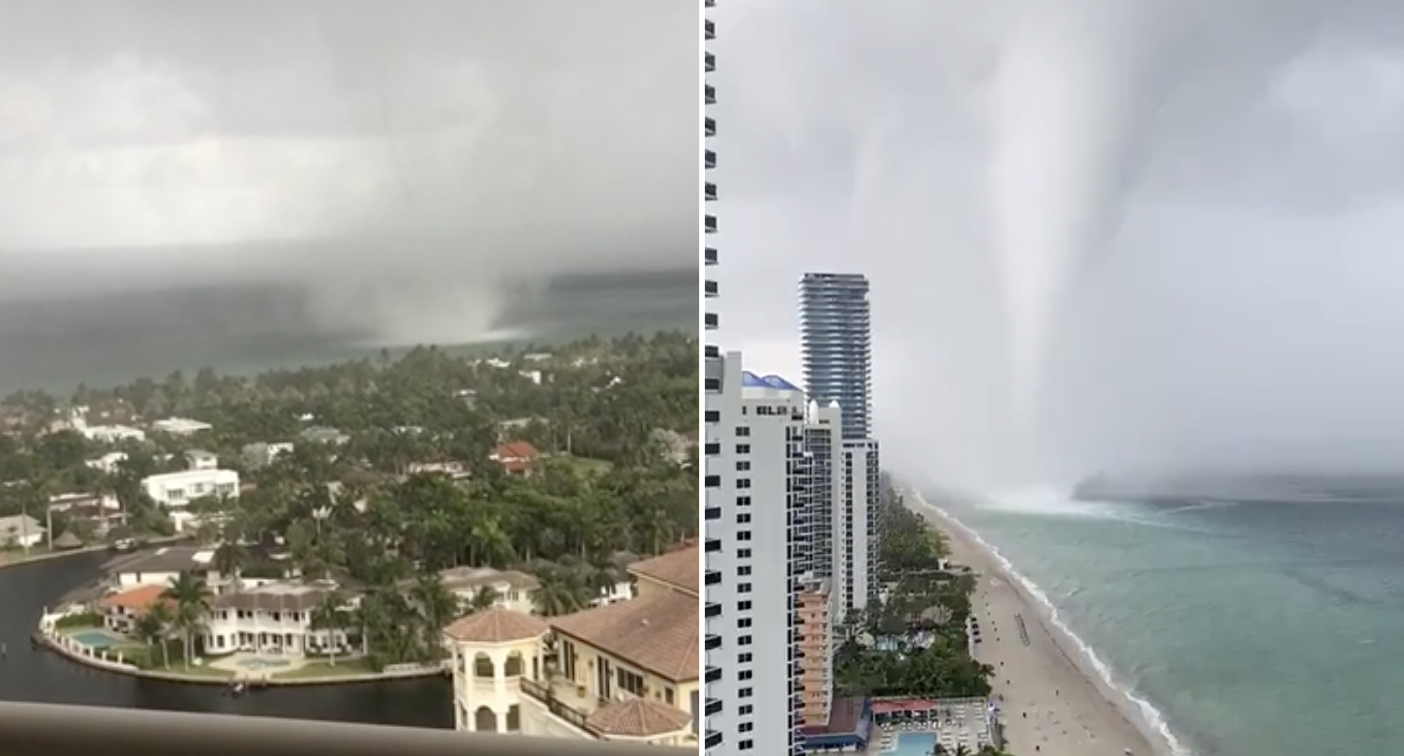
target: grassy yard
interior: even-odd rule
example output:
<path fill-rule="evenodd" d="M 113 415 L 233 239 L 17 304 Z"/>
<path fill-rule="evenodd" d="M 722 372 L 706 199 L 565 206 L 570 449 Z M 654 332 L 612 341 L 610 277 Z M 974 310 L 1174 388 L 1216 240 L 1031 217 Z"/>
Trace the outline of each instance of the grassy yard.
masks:
<path fill-rule="evenodd" d="M 366 660 L 357 658 L 337 659 L 334 665 L 330 662 L 321 660 L 311 661 L 296 669 L 273 674 L 273 680 L 285 680 L 308 679 L 373 674 L 375 671 Z"/>
<path fill-rule="evenodd" d="M 572 465 L 578 472 L 589 474 L 603 474 L 612 469 L 613 463 L 607 460 L 563 454 L 559 454 L 555 458 Z"/>

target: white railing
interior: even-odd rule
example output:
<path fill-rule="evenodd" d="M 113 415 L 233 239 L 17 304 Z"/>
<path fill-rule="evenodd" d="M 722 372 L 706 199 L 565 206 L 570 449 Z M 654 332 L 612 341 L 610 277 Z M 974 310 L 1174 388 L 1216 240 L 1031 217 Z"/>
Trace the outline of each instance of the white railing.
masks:
<path fill-rule="evenodd" d="M 585 739 L 542 738 L 510 734 L 470 733 L 427 729 L 123 709 L 0 702 L 0 752 L 8 756 L 292 756 L 450 756 L 680 756 L 697 753 L 695 748 L 678 748 Z"/>

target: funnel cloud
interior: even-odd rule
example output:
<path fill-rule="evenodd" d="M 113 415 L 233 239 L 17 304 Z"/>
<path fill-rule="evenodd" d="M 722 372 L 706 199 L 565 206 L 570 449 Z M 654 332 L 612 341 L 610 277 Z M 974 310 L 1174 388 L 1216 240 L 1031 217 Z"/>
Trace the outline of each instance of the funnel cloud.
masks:
<path fill-rule="evenodd" d="M 0 0 L 0 240 L 0 304 L 211 286 L 293 289 L 307 326 L 395 343 L 469 341 L 486 335 L 513 303 L 565 275 L 690 270 L 696 266 L 697 9 L 683 4 L 612 0 L 585 5 L 477 0 L 358 0 L 181 4 L 141 0 Z"/>
<path fill-rule="evenodd" d="M 860 5 L 761 0 L 720 9 L 719 119 L 730 125 L 717 181 L 725 188 L 723 336 L 766 372 L 797 375 L 794 306 L 782 296 L 804 270 L 865 272 L 873 283 L 875 432 L 895 467 L 930 480 L 978 486 L 1078 477 L 1101 470 L 1168 471 L 1191 469 L 1334 471 L 1396 469 L 1404 455 L 1404 352 L 1404 267 L 1397 254 L 1404 199 L 1404 8 L 1377 0 L 1028 1 L 977 7 L 945 1 L 881 0 Z"/>

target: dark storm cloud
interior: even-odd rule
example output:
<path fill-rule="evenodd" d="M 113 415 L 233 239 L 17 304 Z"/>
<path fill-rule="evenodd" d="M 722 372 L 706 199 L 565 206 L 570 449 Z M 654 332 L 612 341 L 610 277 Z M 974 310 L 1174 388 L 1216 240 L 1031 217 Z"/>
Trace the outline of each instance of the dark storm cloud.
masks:
<path fill-rule="evenodd" d="M 71 286 L 73 268 L 106 270 L 104 285 L 216 275 L 261 278 L 298 276 L 330 302 L 352 291 L 412 292 L 423 282 L 449 302 L 472 297 L 492 311 L 495 282 L 596 268 L 671 268 L 695 266 L 697 9 L 682 3 L 453 0 L 191 3 L 126 0 L 0 0 L 0 283 L 0 295 L 60 277 Z M 290 256 L 282 242 L 307 241 L 306 252 Z"/>
<path fill-rule="evenodd" d="M 804 269 L 863 271 L 873 279 L 878 427 L 888 459 L 933 477 L 988 480 L 1009 475 L 1023 428 L 1037 436 L 1037 456 L 1065 475 L 1106 467 L 1251 466 L 1392 466 L 1404 457 L 1404 354 L 1394 347 L 1404 335 L 1404 269 L 1396 252 L 1404 222 L 1404 7 L 1376 0 L 1198 0 L 1130 3 L 1101 0 L 983 4 L 889 0 L 855 3 L 760 0 L 718 8 L 720 169 L 725 334 L 754 361 L 794 375 L 798 359 L 791 303 L 781 296 Z M 1010 320 L 1023 317 L 1005 302 L 1008 283 L 1049 252 L 1063 257 L 1043 273 L 1060 278 L 1035 310 L 1047 352 L 1038 356 L 1036 418 L 1011 418 Z M 1042 20 L 1044 65 L 1012 66 L 1028 49 L 1014 30 L 1030 16 Z M 1002 180 L 1018 192 L 993 192 L 994 167 L 1013 144 L 1039 159 L 1011 163 Z M 1019 91 L 1036 78 L 1010 79 L 1011 71 L 1045 75 L 1039 90 Z M 999 270 L 1013 244 L 1024 252 L 1021 264 Z"/>

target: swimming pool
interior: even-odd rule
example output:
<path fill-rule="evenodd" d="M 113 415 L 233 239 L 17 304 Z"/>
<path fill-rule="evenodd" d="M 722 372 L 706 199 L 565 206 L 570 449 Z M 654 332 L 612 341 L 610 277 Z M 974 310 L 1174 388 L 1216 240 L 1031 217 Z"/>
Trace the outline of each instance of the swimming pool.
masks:
<path fill-rule="evenodd" d="M 97 629 L 90 629 L 73 632 L 68 635 L 71 639 L 90 648 L 104 649 L 126 643 L 127 641 L 105 630 Z"/>
<path fill-rule="evenodd" d="M 895 748 L 887 753 L 897 756 L 929 756 L 932 752 L 937 741 L 937 736 L 933 733 L 898 733 L 896 737 Z"/>
<path fill-rule="evenodd" d="M 259 657 L 252 657 L 235 661 L 236 666 L 246 669 L 270 669 L 287 667 L 291 665 L 290 661 L 286 659 L 269 658 Z"/>

